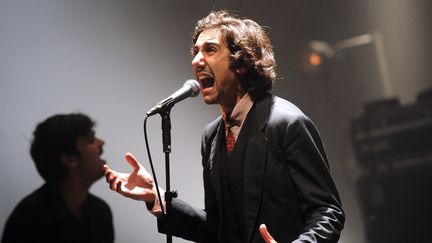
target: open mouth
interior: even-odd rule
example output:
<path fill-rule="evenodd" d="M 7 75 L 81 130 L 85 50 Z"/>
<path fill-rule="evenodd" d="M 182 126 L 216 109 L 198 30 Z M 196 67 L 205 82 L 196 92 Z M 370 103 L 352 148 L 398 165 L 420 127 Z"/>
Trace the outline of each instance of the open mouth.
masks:
<path fill-rule="evenodd" d="M 200 79 L 203 89 L 211 87 L 214 85 L 214 79 L 212 77 L 208 76 L 207 76 L 205 77 L 204 77 Z"/>

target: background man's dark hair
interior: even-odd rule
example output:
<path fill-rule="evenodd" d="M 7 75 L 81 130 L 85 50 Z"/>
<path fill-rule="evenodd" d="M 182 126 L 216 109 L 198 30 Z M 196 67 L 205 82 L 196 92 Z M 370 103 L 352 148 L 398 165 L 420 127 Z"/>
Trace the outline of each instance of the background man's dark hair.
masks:
<path fill-rule="evenodd" d="M 35 130 L 33 133 L 34 137 L 32 141 L 30 150 L 31 156 L 41 177 L 47 182 L 58 182 L 66 176 L 67 172 L 67 167 L 62 162 L 61 156 L 64 154 L 67 155 L 74 155 L 78 154 L 76 147 L 77 137 L 90 135 L 92 133 L 95 122 L 85 115 L 80 113 L 74 113 L 72 114 L 60 114 L 52 116 L 37 125 Z"/>
<path fill-rule="evenodd" d="M 192 40 L 195 45 L 200 33 L 206 30 L 215 29 L 219 30 L 225 38 L 225 41 L 231 53 L 231 63 L 230 67 L 233 71 L 238 68 L 246 68 L 246 74 L 240 77 L 243 88 L 249 92 L 253 97 L 267 92 L 271 90 L 274 84 L 276 77 L 276 64 L 272 47 L 268 36 L 264 28 L 252 20 L 238 17 L 233 13 L 223 10 L 211 12 L 208 16 L 198 21 L 193 34 Z"/>

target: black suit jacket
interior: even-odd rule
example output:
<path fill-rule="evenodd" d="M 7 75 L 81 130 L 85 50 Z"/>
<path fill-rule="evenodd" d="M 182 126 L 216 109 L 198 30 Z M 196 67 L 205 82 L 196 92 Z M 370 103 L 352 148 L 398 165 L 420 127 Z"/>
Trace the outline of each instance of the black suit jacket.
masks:
<path fill-rule="evenodd" d="M 260 223 L 265 223 L 269 231 L 278 242 L 337 242 L 345 220 L 338 193 L 330 174 L 329 166 L 318 131 L 310 119 L 306 116 L 293 104 L 283 99 L 269 94 L 255 101 L 252 109 L 248 116 L 250 127 L 244 158 L 244 209 L 245 231 L 249 242 L 262 242 L 258 229 Z M 169 218 L 171 233 L 176 236 L 199 242 L 219 242 L 222 233 L 218 224 L 218 219 L 220 215 L 221 196 L 218 146 L 220 140 L 219 129 L 223 129 L 223 121 L 220 117 L 205 127 L 202 140 L 202 159 L 205 196 L 205 210 L 192 207 L 177 198 L 173 200 Z M 163 221 L 159 220 L 159 229 L 162 233 L 166 231 Z"/>

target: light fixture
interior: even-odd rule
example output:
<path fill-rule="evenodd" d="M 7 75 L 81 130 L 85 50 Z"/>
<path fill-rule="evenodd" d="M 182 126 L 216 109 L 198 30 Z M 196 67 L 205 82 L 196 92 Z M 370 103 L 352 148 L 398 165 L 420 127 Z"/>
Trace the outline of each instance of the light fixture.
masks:
<path fill-rule="evenodd" d="M 390 76 L 384 49 L 383 41 L 381 35 L 378 31 L 374 31 L 338 41 L 332 44 L 321 40 L 313 40 L 308 43 L 308 50 L 306 54 L 306 63 L 305 70 L 308 72 L 315 72 L 320 69 L 323 64 L 327 61 L 334 58 L 337 54 L 345 50 L 369 44 L 373 45 L 379 71 L 380 79 L 382 83 L 383 92 L 385 97 L 393 97 L 394 94 L 390 79 Z"/>

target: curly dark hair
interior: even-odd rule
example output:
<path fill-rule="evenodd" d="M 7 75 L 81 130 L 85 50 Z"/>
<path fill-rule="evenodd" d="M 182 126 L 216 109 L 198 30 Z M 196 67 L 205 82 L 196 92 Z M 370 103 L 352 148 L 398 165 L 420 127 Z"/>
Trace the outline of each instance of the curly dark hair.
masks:
<path fill-rule="evenodd" d="M 250 19 L 238 17 L 235 13 L 224 10 L 212 11 L 209 15 L 198 21 L 194 30 L 192 37 L 193 44 L 195 44 L 201 32 L 212 29 L 220 30 L 231 53 L 231 61 L 230 68 L 234 70 L 241 67 L 246 69 L 246 73 L 240 79 L 242 83 L 242 87 L 253 96 L 256 96 L 270 91 L 274 85 L 276 77 L 276 62 L 274 56 L 273 49 L 268 35 L 262 26 Z"/>
<path fill-rule="evenodd" d="M 80 113 L 73 113 L 71 114 L 61 114 L 53 115 L 37 125 L 35 130 L 33 133 L 34 137 L 31 143 L 30 152 L 32 158 L 41 177 L 47 182 L 52 182 L 57 183 L 67 175 L 68 169 L 62 162 L 61 155 L 74 155 L 78 154 L 76 143 L 79 136 L 87 136 L 92 133 L 95 122 L 85 115 Z"/>

